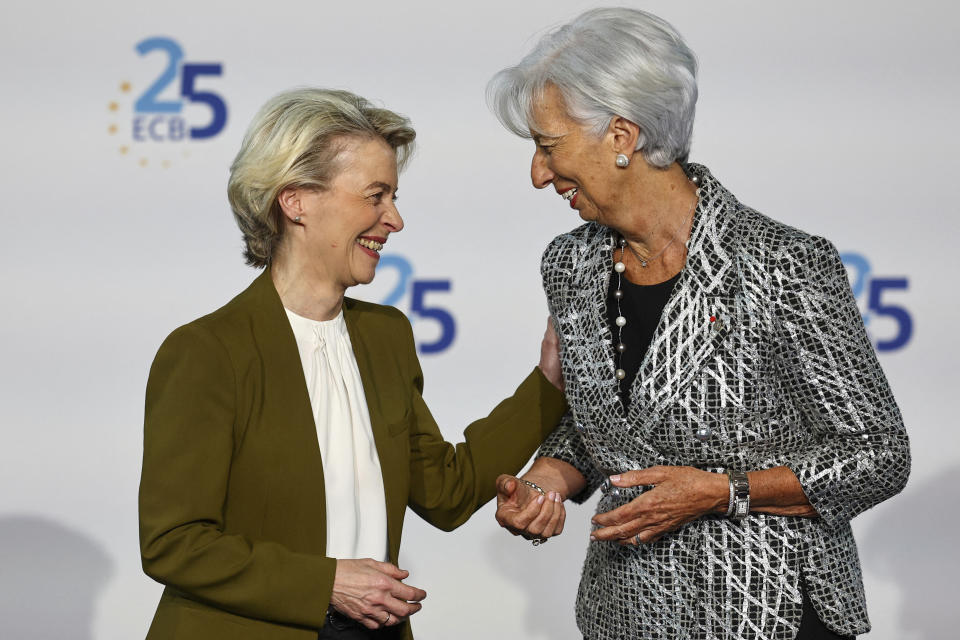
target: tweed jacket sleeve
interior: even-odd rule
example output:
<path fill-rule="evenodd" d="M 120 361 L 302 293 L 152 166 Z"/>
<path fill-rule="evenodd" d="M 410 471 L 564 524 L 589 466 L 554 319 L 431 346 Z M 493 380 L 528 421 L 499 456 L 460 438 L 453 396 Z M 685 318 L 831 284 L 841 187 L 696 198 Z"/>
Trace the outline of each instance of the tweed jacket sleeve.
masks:
<path fill-rule="evenodd" d="M 596 467 L 584 443 L 572 410 L 566 412 L 558 426 L 539 448 L 538 456 L 554 458 L 570 464 L 585 478 L 586 484 L 583 490 L 569 498 L 577 503 L 583 503 L 598 489 L 605 479 L 605 475 Z M 541 268 L 544 289 L 548 302 L 561 299 L 563 290 L 570 287 L 574 275 L 579 266 L 575 257 L 569 260 L 560 256 L 579 256 L 582 252 L 582 248 L 574 237 L 567 233 L 556 238 L 549 244 L 542 257 Z M 561 358 L 564 345 L 564 337 L 561 330 L 560 340 Z M 564 378 L 569 378 L 568 370 L 564 369 Z M 566 384 L 572 384 L 571 380 L 567 379 Z"/>
<path fill-rule="evenodd" d="M 906 483 L 910 467 L 909 444 L 902 418 L 869 339 L 848 283 L 847 274 L 835 247 L 824 238 L 808 236 L 799 242 L 787 243 L 775 264 L 773 274 L 774 300 L 774 324 L 779 331 L 776 365 L 794 404 L 800 409 L 807 427 L 815 433 L 816 443 L 788 455 L 787 465 L 794 471 L 806 495 L 825 523 L 835 527 L 899 492 Z"/>
<path fill-rule="evenodd" d="M 586 479 L 586 486 L 577 494 L 569 497 L 576 503 L 583 503 L 598 489 L 605 480 L 605 476 L 594 465 L 585 447 L 580 434 L 576 428 L 576 422 L 569 410 L 563 417 L 559 425 L 548 437 L 540 448 L 538 455 L 558 459 L 571 465 Z"/>

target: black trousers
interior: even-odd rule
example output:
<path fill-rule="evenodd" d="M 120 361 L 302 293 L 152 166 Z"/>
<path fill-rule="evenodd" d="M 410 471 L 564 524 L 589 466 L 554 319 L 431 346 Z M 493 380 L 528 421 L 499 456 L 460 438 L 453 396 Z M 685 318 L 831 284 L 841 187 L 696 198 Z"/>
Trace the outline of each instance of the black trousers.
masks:
<path fill-rule="evenodd" d="M 840 635 L 835 633 L 827 628 L 820 619 L 813 607 L 808 597 L 806 586 L 802 586 L 803 603 L 802 616 L 799 631 L 797 636 L 797 640 L 854 640 L 855 636 Z"/>
<path fill-rule="evenodd" d="M 368 629 L 359 623 L 341 614 L 331 607 L 327 613 L 325 626 L 319 631 L 318 640 L 389 640 L 399 637 L 398 630 L 400 625 L 374 630 Z"/>

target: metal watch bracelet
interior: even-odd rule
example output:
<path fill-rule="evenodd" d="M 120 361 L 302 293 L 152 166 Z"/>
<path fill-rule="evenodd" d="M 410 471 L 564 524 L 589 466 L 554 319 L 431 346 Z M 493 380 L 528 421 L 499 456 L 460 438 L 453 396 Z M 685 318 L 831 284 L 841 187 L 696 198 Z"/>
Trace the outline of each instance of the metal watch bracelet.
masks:
<path fill-rule="evenodd" d="M 739 520 L 747 516 L 750 511 L 750 490 L 748 478 L 746 473 L 742 471 L 734 471 L 729 469 L 726 471 L 730 484 L 730 500 L 726 516 L 732 520 Z"/>

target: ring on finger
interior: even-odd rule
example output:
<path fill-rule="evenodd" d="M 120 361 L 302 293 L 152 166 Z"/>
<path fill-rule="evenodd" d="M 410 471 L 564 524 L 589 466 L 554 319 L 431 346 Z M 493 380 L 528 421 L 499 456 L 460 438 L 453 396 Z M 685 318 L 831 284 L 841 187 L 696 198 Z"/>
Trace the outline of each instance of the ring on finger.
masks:
<path fill-rule="evenodd" d="M 632 538 L 634 543 L 636 546 L 640 546 L 641 542 L 639 533 L 638 533 Z"/>
<path fill-rule="evenodd" d="M 537 537 L 533 539 L 532 538 L 532 542 L 533 546 L 538 546 L 546 543 L 548 539 L 549 538 L 541 537 Z"/>

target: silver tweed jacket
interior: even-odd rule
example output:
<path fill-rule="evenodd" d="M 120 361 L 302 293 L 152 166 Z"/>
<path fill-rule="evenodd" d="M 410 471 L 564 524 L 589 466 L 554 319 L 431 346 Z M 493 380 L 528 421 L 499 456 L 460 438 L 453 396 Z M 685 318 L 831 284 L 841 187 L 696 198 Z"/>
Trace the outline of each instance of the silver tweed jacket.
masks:
<path fill-rule="evenodd" d="M 719 472 L 729 468 L 746 471 L 786 466 L 793 470 L 819 516 L 815 519 L 751 514 L 739 523 L 710 514 L 649 545 L 635 547 L 597 541 L 589 544 L 577 600 L 577 625 L 588 640 L 795 638 L 801 617 L 801 580 L 822 622 L 840 634 L 860 634 L 869 630 L 859 559 L 849 523 L 853 517 L 902 490 L 909 472 L 910 455 L 902 418 L 866 334 L 839 255 L 831 243 L 772 220 L 740 204 L 703 166 L 690 164 L 686 171 L 701 178 L 701 194 L 689 240 L 687 263 L 668 302 L 634 384 L 626 415 L 616 397 L 613 350 L 606 303 L 615 233 L 592 222 L 554 239 L 543 256 L 542 275 L 551 312 L 557 324 L 569 411 L 539 453 L 571 463 L 588 479 L 587 489 L 573 499 L 583 501 L 600 487 L 599 513 L 633 500 L 644 488 L 619 490 L 605 482 L 606 475 L 658 465 L 686 465 Z"/>

